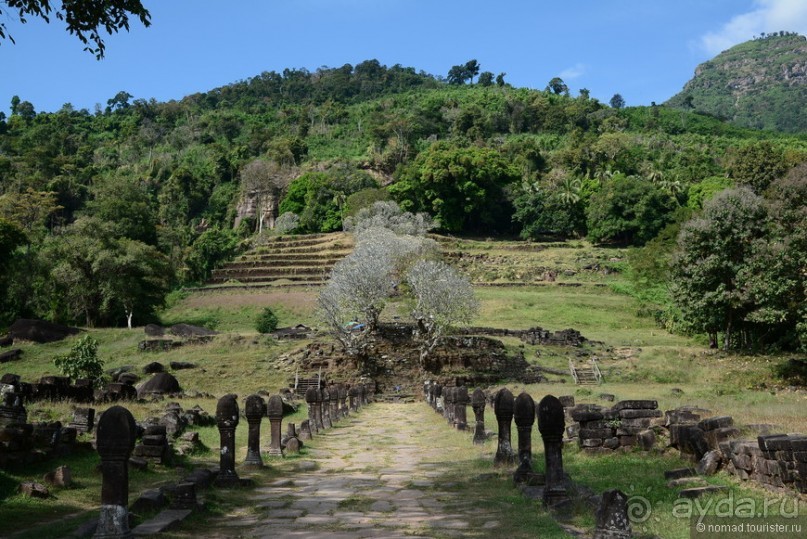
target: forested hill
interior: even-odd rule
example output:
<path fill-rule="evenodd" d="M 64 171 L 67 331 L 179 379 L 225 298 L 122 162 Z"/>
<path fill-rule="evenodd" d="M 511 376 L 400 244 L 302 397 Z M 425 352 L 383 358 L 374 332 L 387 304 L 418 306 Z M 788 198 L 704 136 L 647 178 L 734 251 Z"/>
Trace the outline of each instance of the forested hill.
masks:
<path fill-rule="evenodd" d="M 123 90 L 108 100 L 106 108 L 92 112 L 67 105 L 55 113 L 40 113 L 24 97 L 12 99 L 9 114 L 0 116 L 0 326 L 17 315 L 91 324 L 121 324 L 132 311 L 141 324 L 169 289 L 183 283 L 203 281 L 213 267 L 243 247 L 265 223 L 248 209 L 257 205 L 299 215 L 298 233 L 340 230 L 343 217 L 374 201 L 393 198 L 405 209 L 430 212 L 446 232 L 520 235 L 525 238 L 586 237 L 596 242 L 644 243 L 725 187 L 744 184 L 761 189 L 807 157 L 807 137 L 738 128 L 709 116 L 665 106 L 614 108 L 590 98 L 586 90 L 572 97 L 561 79 L 550 80 L 545 91 L 517 88 L 472 61 L 453 67 L 445 80 L 402 66 L 386 67 L 371 59 L 356 66 L 270 73 L 170 102 L 136 99 Z"/>
<path fill-rule="evenodd" d="M 681 92 L 669 100 L 668 105 L 673 107 L 688 108 L 728 120 L 740 126 L 789 132 L 807 132 L 807 43 L 807 37 L 792 33 L 776 32 L 735 46 L 697 67 L 694 78 L 687 83 Z"/>

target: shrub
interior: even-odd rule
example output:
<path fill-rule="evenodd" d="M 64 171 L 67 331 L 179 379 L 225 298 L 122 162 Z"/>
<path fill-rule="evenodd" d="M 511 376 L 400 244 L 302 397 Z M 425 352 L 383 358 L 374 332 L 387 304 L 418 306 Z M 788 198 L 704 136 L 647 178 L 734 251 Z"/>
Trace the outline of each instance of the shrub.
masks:
<path fill-rule="evenodd" d="M 295 230 L 299 225 L 300 220 L 298 215 L 292 212 L 285 212 L 276 219 L 274 230 L 276 234 L 288 234 Z"/>
<path fill-rule="evenodd" d="M 278 323 L 278 319 L 276 315 L 270 307 L 266 307 L 257 318 L 256 325 L 257 331 L 262 334 L 269 333 L 277 329 Z"/>
<path fill-rule="evenodd" d="M 69 353 L 61 356 L 57 356 L 54 360 L 54 364 L 64 375 L 73 379 L 84 378 L 88 378 L 95 382 L 103 376 L 103 371 L 104 361 L 98 357 L 97 352 L 99 343 L 89 335 L 85 335 L 74 343 Z"/>

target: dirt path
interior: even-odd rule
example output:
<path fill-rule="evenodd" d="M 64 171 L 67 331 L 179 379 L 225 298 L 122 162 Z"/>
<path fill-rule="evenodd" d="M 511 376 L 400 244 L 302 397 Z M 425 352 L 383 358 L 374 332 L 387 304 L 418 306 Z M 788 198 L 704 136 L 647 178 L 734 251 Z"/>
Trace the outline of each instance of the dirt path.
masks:
<path fill-rule="evenodd" d="M 257 489 L 251 497 L 255 506 L 241 515 L 211 524 L 217 535 L 229 537 L 339 538 L 458 537 L 495 537 L 503 519 L 514 517 L 505 508 L 480 508 L 477 500 L 468 500 L 448 476 L 447 469 L 457 465 L 458 454 L 471 458 L 493 450 L 492 441 L 482 447 L 473 448 L 469 432 L 466 438 L 453 432 L 426 404 L 386 404 L 376 403 L 318 436 L 304 461 L 298 463 L 298 472 L 267 487 Z M 446 434 L 455 447 L 446 447 Z"/>

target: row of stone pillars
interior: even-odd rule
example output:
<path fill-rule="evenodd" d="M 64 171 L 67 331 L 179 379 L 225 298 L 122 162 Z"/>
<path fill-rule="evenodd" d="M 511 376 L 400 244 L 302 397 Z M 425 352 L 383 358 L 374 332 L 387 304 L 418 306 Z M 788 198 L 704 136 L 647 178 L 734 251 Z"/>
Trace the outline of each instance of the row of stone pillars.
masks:
<path fill-rule="evenodd" d="M 95 538 L 125 538 L 132 537 L 128 521 L 128 462 L 135 445 L 137 429 L 136 423 L 130 411 L 120 406 L 113 406 L 103 413 L 98 421 L 96 444 L 100 458 L 103 478 L 101 494 L 102 504 Z M 340 384 L 319 390 L 312 388 L 305 394 L 309 409 L 309 420 L 303 421 L 299 429 L 299 440 L 310 440 L 315 432 L 328 428 L 368 402 L 369 390 L 364 385 L 349 387 Z M 268 416 L 270 423 L 270 444 L 266 454 L 273 456 L 282 456 L 281 439 L 281 427 L 283 415 L 283 401 L 279 395 L 272 396 L 266 402 L 260 395 L 250 395 L 245 400 L 245 414 L 249 428 L 247 454 L 243 465 L 259 469 L 264 466 L 260 446 L 260 426 L 263 418 Z M 236 471 L 235 434 L 241 417 L 236 394 L 227 394 L 218 401 L 216 411 L 216 421 L 220 436 L 220 468 L 213 485 L 228 489 L 243 484 Z M 298 436 L 295 426 L 290 423 L 288 441 Z"/>
<path fill-rule="evenodd" d="M 523 392 L 515 399 L 509 390 L 505 388 L 497 392 L 493 400 L 494 411 L 498 425 L 498 440 L 494 463 L 498 466 L 517 465 L 513 480 L 518 483 L 545 481 L 543 499 L 544 505 L 551 506 L 568 499 L 562 459 L 562 441 L 565 425 L 563 406 L 557 398 L 551 395 L 545 396 L 537 406 L 531 396 Z M 487 439 L 484 422 L 486 395 L 481 389 L 476 389 L 470 397 L 466 387 L 444 387 L 438 384 L 427 382 L 424 387 L 427 402 L 456 429 L 467 430 L 466 405 L 471 404 L 475 417 L 473 444 L 483 444 Z M 532 462 L 532 430 L 537 416 L 538 428 L 544 442 L 545 470 L 543 478 L 534 472 Z M 518 436 L 518 450 L 514 451 L 511 441 L 511 428 L 514 418 Z"/>

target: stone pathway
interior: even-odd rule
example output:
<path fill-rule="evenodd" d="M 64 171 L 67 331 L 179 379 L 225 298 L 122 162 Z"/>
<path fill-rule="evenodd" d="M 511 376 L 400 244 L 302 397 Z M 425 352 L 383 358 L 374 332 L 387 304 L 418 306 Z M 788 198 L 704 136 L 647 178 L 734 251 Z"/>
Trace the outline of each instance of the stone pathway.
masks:
<path fill-rule="evenodd" d="M 341 421 L 337 427 L 315 436 L 316 448 L 312 448 L 304 461 L 297 461 L 297 472 L 266 487 L 256 489 L 251 497 L 256 505 L 243 515 L 212 523 L 209 536 L 238 537 L 329 538 L 333 539 L 427 537 L 494 537 L 501 519 L 509 517 L 462 499 L 462 493 L 440 478 L 450 457 L 446 452 L 430 446 L 429 439 L 450 428 L 424 404 L 375 404 L 362 410 L 360 414 Z M 468 448 L 472 448 L 470 432 L 467 439 Z"/>

